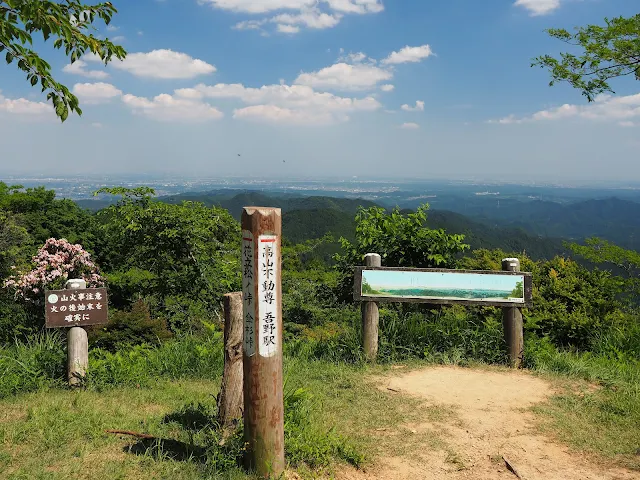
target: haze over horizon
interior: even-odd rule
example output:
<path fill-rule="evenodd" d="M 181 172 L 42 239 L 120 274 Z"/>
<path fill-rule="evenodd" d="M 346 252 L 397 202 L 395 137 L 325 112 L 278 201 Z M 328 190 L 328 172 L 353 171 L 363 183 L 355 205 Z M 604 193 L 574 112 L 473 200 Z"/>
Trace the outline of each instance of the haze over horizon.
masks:
<path fill-rule="evenodd" d="M 454 0 L 446 2 L 359 0 L 186 0 L 144 0 L 133 2 L 115 1 L 118 12 L 111 25 L 100 32 L 125 46 L 130 56 L 105 68 L 88 56 L 70 67 L 62 53 L 43 48 L 55 75 L 79 96 L 84 115 L 60 124 L 38 91 L 27 84 L 22 73 L 8 66 L 0 68 L 0 132 L 4 141 L 0 161 L 0 175 L 170 175 L 186 177 L 323 178 L 468 180 L 523 183 L 550 182 L 572 185 L 615 183 L 631 184 L 640 181 L 640 96 L 638 82 L 627 77 L 612 84 L 617 93 L 588 104 L 579 92 L 565 85 L 549 88 L 547 71 L 530 67 L 532 57 L 564 51 L 567 45 L 547 37 L 544 28 L 602 24 L 604 18 L 638 13 L 629 0 L 497 0 L 483 3 Z"/>

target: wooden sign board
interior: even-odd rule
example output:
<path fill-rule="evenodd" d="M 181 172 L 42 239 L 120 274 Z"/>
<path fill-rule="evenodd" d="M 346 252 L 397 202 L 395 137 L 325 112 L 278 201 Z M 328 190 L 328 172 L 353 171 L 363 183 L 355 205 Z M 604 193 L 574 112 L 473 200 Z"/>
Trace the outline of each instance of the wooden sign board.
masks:
<path fill-rule="evenodd" d="M 45 324 L 47 328 L 60 328 L 95 325 L 108 323 L 108 301 L 106 288 L 93 288 L 91 289 L 81 289 L 49 290 L 45 292 Z"/>
<path fill-rule="evenodd" d="M 432 304 L 454 304 L 508 307 L 529 306 L 532 298 L 532 277 L 530 273 L 522 272 L 477 271 L 461 270 L 427 269 L 372 267 L 357 267 L 355 276 L 354 297 L 356 301 L 425 303 Z"/>

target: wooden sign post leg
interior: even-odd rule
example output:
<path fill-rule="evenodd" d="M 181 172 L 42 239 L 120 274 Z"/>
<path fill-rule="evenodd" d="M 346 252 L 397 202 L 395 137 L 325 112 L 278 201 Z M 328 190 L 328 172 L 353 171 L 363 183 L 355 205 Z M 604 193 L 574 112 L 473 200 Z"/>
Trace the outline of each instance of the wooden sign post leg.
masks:
<path fill-rule="evenodd" d="M 503 323 L 504 333 L 509 355 L 511 368 L 521 368 L 523 363 L 524 346 L 523 329 L 523 320 L 521 307 L 503 307 Z M 502 259 L 502 271 L 520 272 L 520 261 L 515 258 Z"/>
<path fill-rule="evenodd" d="M 283 393 L 282 340 L 283 325 L 282 318 L 281 261 L 281 232 L 282 218 L 280 209 L 257 207 L 244 207 L 241 220 L 243 243 L 242 253 L 244 330 L 243 353 L 244 379 L 244 417 L 245 439 L 248 444 L 246 462 L 262 478 L 278 478 L 283 474 L 285 465 L 284 452 L 284 416 Z"/>
<path fill-rule="evenodd" d="M 364 353 L 367 360 L 374 362 L 377 357 L 379 338 L 379 307 L 377 302 L 366 301 L 362 303 L 362 324 Z M 381 257 L 379 254 L 372 253 L 365 255 L 365 265 L 368 267 L 381 267 Z"/>
<path fill-rule="evenodd" d="M 241 291 L 224 295 L 224 315 L 225 319 L 224 332 L 224 370 L 221 388 L 218 400 L 218 420 L 221 426 L 227 427 L 242 417 L 243 403 L 243 365 L 242 360 L 243 326 L 243 304 Z"/>
<path fill-rule="evenodd" d="M 71 327 L 67 333 L 67 365 L 69 386 L 74 387 L 82 387 L 84 380 L 88 366 L 88 338 L 86 330 L 81 327 Z M 74 279 L 66 282 L 65 289 L 75 290 L 76 289 L 86 289 L 86 281 L 79 279 Z"/>

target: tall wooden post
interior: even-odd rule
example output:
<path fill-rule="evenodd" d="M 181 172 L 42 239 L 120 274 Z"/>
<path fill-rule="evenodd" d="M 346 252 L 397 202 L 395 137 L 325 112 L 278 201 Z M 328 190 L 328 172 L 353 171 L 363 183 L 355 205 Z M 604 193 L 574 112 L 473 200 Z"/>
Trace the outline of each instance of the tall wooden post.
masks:
<path fill-rule="evenodd" d="M 523 326 L 522 308 L 515 307 L 503 307 L 503 325 L 504 333 L 509 355 L 511 367 L 518 368 L 522 368 L 524 349 Z M 507 258 L 502 260 L 502 271 L 520 272 L 520 261 L 516 258 Z"/>
<path fill-rule="evenodd" d="M 75 326 L 69 329 L 67 333 L 67 366 L 69 387 L 79 387 L 83 385 L 88 365 L 88 337 L 85 328 Z M 65 285 L 65 289 L 86 289 L 86 281 L 82 279 L 73 279 L 67 281 Z"/>
<path fill-rule="evenodd" d="M 243 302 L 244 324 L 243 358 L 244 372 L 244 417 L 245 439 L 248 444 L 246 459 L 246 466 L 253 469 L 263 478 L 271 477 L 276 478 L 283 474 L 285 465 L 284 454 L 284 414 L 283 397 L 282 336 L 281 241 L 282 218 L 280 209 L 260 207 L 244 207 L 242 216 L 243 251 L 242 255 L 243 275 Z"/>
<path fill-rule="evenodd" d="M 376 360 L 378 350 L 379 328 L 379 307 L 377 302 L 366 301 L 362 303 L 362 324 L 364 353 L 367 360 L 372 361 Z M 365 266 L 370 267 L 381 267 L 381 258 L 380 254 L 370 253 L 365 256 Z"/>
<path fill-rule="evenodd" d="M 243 405 L 243 374 L 242 349 L 244 324 L 243 323 L 243 313 L 242 292 L 237 292 L 224 295 L 224 316 L 225 320 L 224 331 L 224 369 L 221 388 L 218 398 L 218 421 L 221 426 L 226 427 L 242 417 Z"/>

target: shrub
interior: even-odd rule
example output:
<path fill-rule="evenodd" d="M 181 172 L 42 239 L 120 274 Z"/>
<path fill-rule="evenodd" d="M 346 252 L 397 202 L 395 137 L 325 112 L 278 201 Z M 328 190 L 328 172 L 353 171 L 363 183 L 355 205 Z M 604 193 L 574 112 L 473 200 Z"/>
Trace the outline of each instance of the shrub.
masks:
<path fill-rule="evenodd" d="M 110 313 L 109 323 L 102 328 L 92 328 L 89 333 L 92 346 L 113 352 L 124 346 L 145 344 L 152 345 L 158 345 L 172 336 L 164 320 L 156 318 L 152 318 L 147 305 L 143 300 L 137 300 L 129 311 L 114 311 Z"/>
<path fill-rule="evenodd" d="M 442 230 L 431 229 L 426 227 L 428 204 L 419 208 L 415 213 L 401 214 L 398 208 L 387 214 L 381 207 L 361 208 L 356 215 L 356 231 L 354 244 L 341 237 L 342 253 L 335 256 L 337 263 L 336 267 L 341 275 L 337 291 L 340 301 L 350 302 L 352 298 L 354 275 L 354 267 L 363 264 L 364 256 L 368 253 L 381 254 L 383 266 L 427 268 L 435 267 L 448 268 L 455 267 L 457 255 L 470 247 L 463 243 L 464 235 L 451 235 Z"/>
<path fill-rule="evenodd" d="M 16 334 L 21 334 L 25 335 L 40 330 L 44 324 L 44 294 L 46 289 L 61 289 L 69 278 L 82 278 L 86 280 L 88 288 L 104 286 L 104 279 L 100 274 L 98 268 L 91 259 L 89 253 L 84 250 L 81 245 L 69 243 L 66 239 L 49 238 L 32 259 L 33 266 L 32 270 L 14 275 L 5 280 L 4 287 L 15 295 L 15 299 L 19 301 L 24 308 L 23 323 L 18 324 L 11 330 Z"/>

